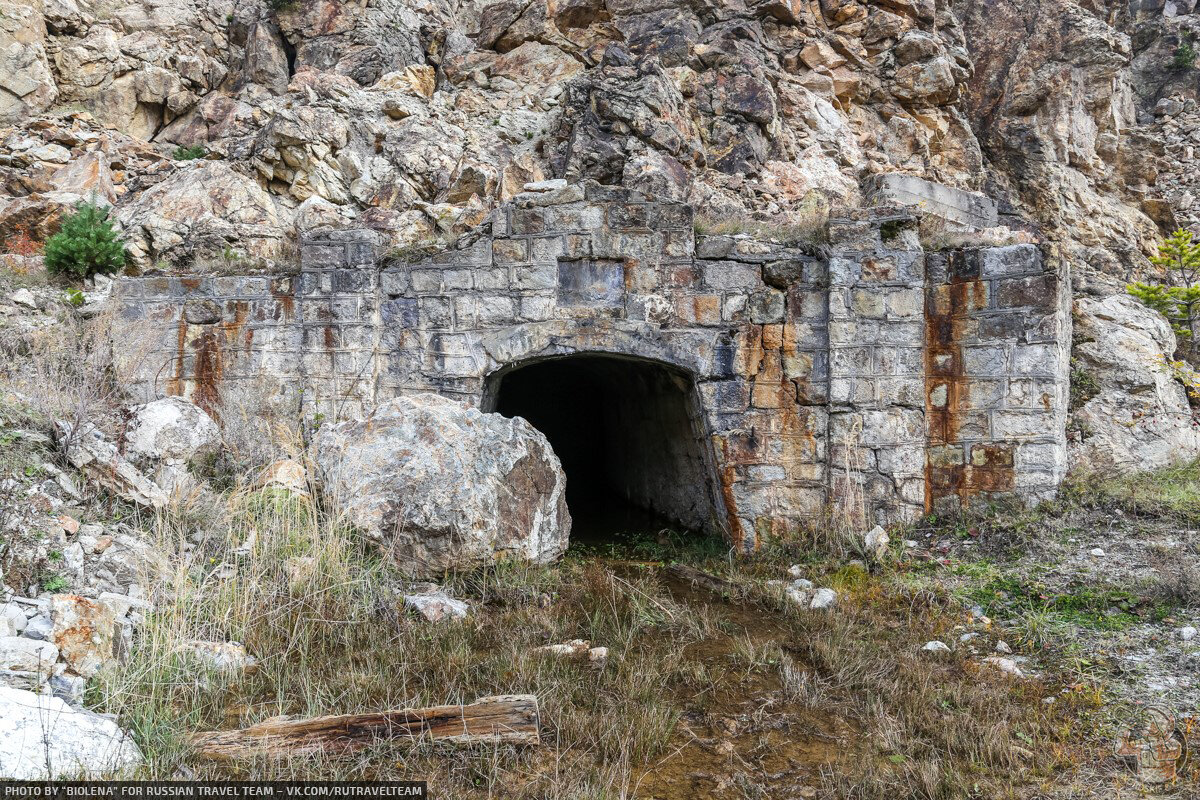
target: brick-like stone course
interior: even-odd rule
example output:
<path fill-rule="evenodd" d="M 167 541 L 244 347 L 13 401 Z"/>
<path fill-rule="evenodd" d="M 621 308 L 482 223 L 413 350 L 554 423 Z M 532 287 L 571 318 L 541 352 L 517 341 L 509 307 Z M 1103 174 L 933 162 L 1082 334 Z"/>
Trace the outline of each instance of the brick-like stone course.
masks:
<path fill-rule="evenodd" d="M 1017 491 L 1027 498 L 1054 492 L 1064 473 L 1069 288 L 1065 278 L 1045 269 L 1035 246 L 923 253 L 909 216 L 880 208 L 832 221 L 822 256 L 745 237 L 695 236 L 690 207 L 647 200 L 624 189 L 579 184 L 549 193 L 522 195 L 452 249 L 410 264 L 382 258 L 375 233 L 343 230 L 303 242 L 299 274 L 287 276 L 153 276 L 120 279 L 117 290 L 127 318 L 152 320 L 163 332 L 140 384 L 145 395 L 183 394 L 213 406 L 233 384 L 252 382 L 295 397 L 306 414 L 355 415 L 381 400 L 406 392 L 432 391 L 489 407 L 492 377 L 507 367 L 552 356 L 603 353 L 647 359 L 681 370 L 694 382 L 699 444 L 710 457 L 711 524 L 744 549 L 833 512 L 861 523 L 902 521 L 983 494 Z"/>

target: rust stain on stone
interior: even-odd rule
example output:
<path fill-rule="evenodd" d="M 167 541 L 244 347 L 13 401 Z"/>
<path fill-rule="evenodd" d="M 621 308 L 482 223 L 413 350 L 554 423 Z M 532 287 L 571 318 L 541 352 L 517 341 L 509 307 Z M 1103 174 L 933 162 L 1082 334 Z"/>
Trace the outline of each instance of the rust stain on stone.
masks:
<path fill-rule="evenodd" d="M 180 396 L 184 393 L 185 379 L 184 373 L 186 344 L 188 325 L 182 313 L 178 322 L 174 372 L 167 382 L 167 394 L 171 396 Z"/>
<path fill-rule="evenodd" d="M 291 291 L 290 280 L 272 281 L 271 290 L 272 295 L 278 302 L 278 309 L 274 316 L 277 321 L 280 317 L 279 310 L 281 310 L 283 318 L 289 320 L 293 317 L 294 311 L 294 298 Z"/>
<path fill-rule="evenodd" d="M 204 331 L 193 344 L 195 351 L 195 386 L 192 393 L 192 400 L 198 405 L 215 418 L 219 417 L 220 386 L 223 376 L 223 367 L 222 346 L 214 330 L 210 328 Z"/>
<path fill-rule="evenodd" d="M 1011 447 L 1004 445 L 976 445 L 967 450 L 962 444 L 962 430 L 968 420 L 970 405 L 970 377 L 965 368 L 962 344 L 967 335 L 972 313 L 988 306 L 987 286 L 980 278 L 977 254 L 955 250 L 949 257 L 949 284 L 926 289 L 925 316 L 926 335 L 925 364 L 926 415 L 928 430 L 928 447 L 955 451 L 956 458 L 927 456 L 925 470 L 925 511 L 931 512 L 939 498 L 957 496 L 964 502 L 971 496 L 986 492 L 1010 491 L 1014 484 Z"/>
<path fill-rule="evenodd" d="M 729 451 L 729 440 L 725 437 L 717 437 L 721 448 L 720 490 L 724 501 L 730 541 L 735 550 L 742 550 L 745 534 L 737 513 L 737 504 L 733 489 L 734 485 L 737 481 L 736 467 Z"/>

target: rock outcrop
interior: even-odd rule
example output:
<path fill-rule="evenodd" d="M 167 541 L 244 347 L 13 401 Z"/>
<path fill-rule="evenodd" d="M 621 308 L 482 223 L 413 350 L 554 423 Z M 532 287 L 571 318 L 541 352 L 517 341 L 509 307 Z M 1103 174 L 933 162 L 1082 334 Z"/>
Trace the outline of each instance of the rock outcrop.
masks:
<path fill-rule="evenodd" d="M 1089 386 L 1092 394 L 1073 414 L 1074 442 L 1071 447 L 1072 466 L 1103 471 L 1147 470 L 1185 462 L 1200 457 L 1200 428 L 1195 420 L 1184 385 L 1175 377 L 1171 363 L 1176 347 L 1176 337 L 1166 319 L 1128 296 L 1114 295 L 1104 299 L 1082 298 L 1075 302 L 1074 376 L 1078 393 L 1081 386 Z"/>
<path fill-rule="evenodd" d="M 12 780 L 52 780 L 85 778 L 100 779 L 126 777 L 142 763 L 142 755 L 130 736 L 109 719 L 89 712 L 76 710 L 59 698 L 18 689 L 0 687 L 0 777 Z"/>
<path fill-rule="evenodd" d="M 376 542 L 400 568 L 411 575 L 435 575 L 449 569 L 469 568 L 508 558 L 546 564 L 567 550 L 571 521 L 565 504 L 565 477 L 558 459 L 543 435 L 522 419 L 483 413 L 458 402 L 427 393 L 400 397 L 380 406 L 363 421 L 344 422 L 322 427 L 314 443 L 313 453 L 326 495 L 346 520 Z"/>

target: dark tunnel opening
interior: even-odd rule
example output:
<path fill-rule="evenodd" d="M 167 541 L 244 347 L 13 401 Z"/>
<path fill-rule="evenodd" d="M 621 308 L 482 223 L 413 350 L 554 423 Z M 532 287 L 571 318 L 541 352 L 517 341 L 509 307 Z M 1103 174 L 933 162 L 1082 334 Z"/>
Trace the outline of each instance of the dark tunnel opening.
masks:
<path fill-rule="evenodd" d="M 693 381 L 682 371 L 651 361 L 603 355 L 575 355 L 523 364 L 495 376 L 490 385 L 491 408 L 505 416 L 522 416 L 545 435 L 561 461 L 567 477 L 567 502 L 572 515 L 572 543 L 601 544 L 617 536 L 653 535 L 662 529 L 717 533 L 711 469 Z"/>

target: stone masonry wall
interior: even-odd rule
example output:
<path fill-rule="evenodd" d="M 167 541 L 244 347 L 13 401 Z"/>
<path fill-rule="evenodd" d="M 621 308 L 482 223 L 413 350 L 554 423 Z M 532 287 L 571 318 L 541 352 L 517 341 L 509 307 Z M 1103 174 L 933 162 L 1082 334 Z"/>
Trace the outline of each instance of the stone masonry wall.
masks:
<path fill-rule="evenodd" d="M 912 217 L 888 209 L 862 212 L 831 223 L 822 256 L 741 236 L 696 236 L 689 206 L 651 201 L 625 190 L 588 184 L 520 196 L 454 248 L 413 263 L 380 259 L 369 231 L 340 231 L 303 243 L 300 274 L 288 276 L 149 276 L 119 280 L 117 293 L 130 320 L 148 320 L 159 333 L 153 355 L 134 380 L 144 395 L 184 394 L 215 410 L 237 390 L 294 402 L 298 414 L 357 415 L 377 402 L 404 392 L 431 391 L 488 407 L 494 377 L 518 364 L 581 353 L 613 354 L 667 365 L 691 378 L 694 434 L 711 463 L 709 519 L 737 546 L 751 549 L 764 536 L 783 535 L 832 511 L 859 522 L 908 520 L 928 510 L 990 492 L 1052 493 L 1064 473 L 1068 325 L 1066 279 L 1044 269 L 1039 252 L 1032 245 L 925 255 L 917 242 Z"/>

